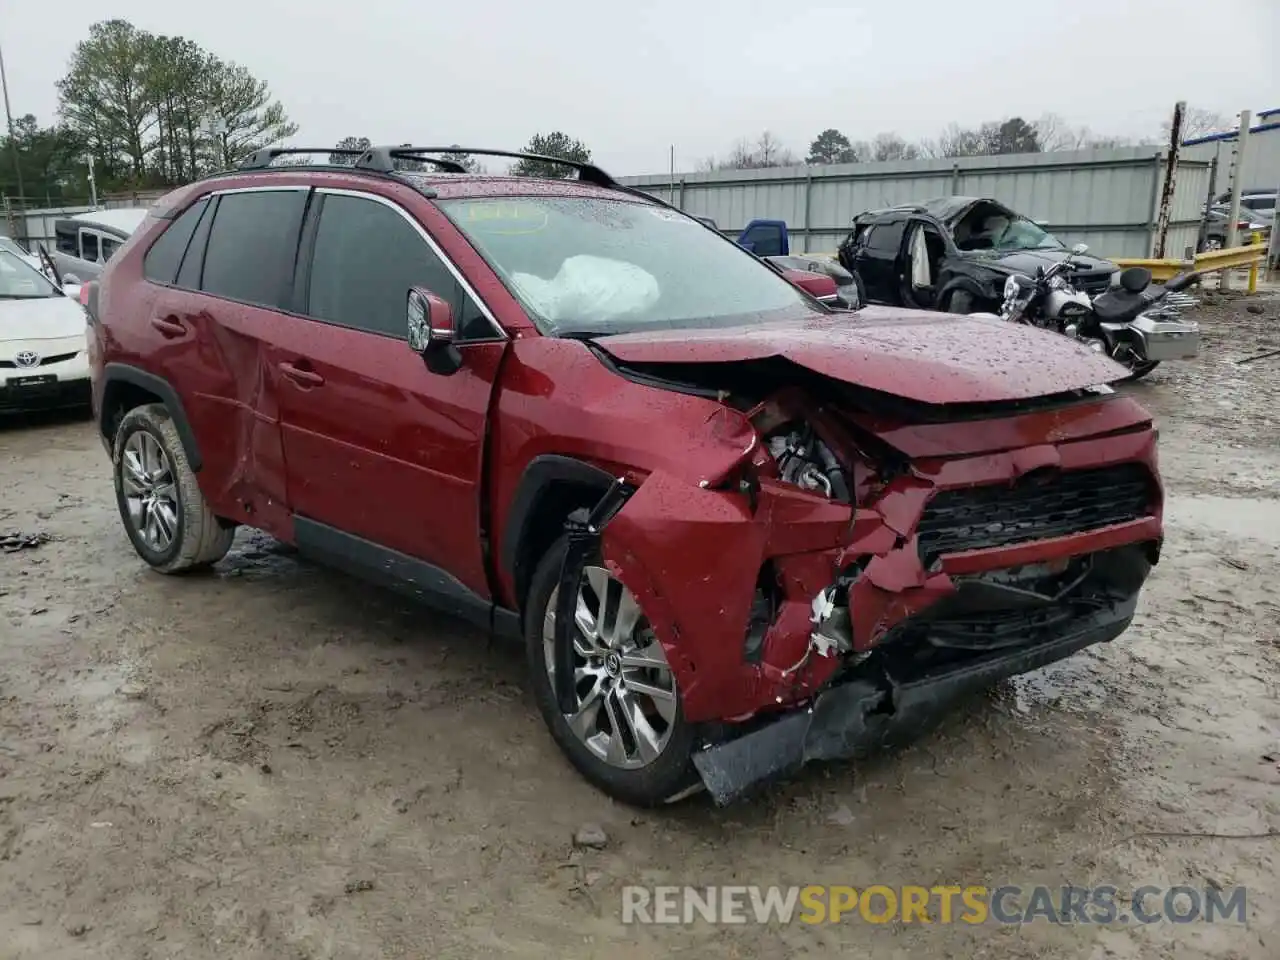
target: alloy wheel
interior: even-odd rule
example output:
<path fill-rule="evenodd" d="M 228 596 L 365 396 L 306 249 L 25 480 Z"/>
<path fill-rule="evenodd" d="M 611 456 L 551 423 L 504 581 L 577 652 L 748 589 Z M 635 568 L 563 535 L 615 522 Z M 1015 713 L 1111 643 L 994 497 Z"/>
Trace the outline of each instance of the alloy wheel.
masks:
<path fill-rule="evenodd" d="M 677 695 L 675 681 L 662 648 L 633 594 L 604 567 L 586 566 L 579 582 L 575 608 L 574 671 L 577 711 L 564 716 L 570 730 L 599 760 L 621 769 L 635 769 L 649 765 L 659 758 L 669 743 L 677 716 Z M 545 666 L 554 686 L 556 615 L 559 587 L 550 596 L 544 618 L 543 638 Z"/>
<path fill-rule="evenodd" d="M 128 436 L 123 449 L 120 466 L 122 487 L 130 522 L 140 538 L 151 550 L 161 553 L 168 549 L 177 533 L 178 519 L 178 502 L 174 475 L 168 456 L 156 438 L 144 430 L 139 430 Z"/>

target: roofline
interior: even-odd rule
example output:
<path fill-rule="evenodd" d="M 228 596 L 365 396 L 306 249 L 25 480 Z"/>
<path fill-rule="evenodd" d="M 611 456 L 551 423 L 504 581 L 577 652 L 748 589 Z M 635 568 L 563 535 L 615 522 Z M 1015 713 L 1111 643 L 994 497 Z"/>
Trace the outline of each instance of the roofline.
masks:
<path fill-rule="evenodd" d="M 206 175 L 174 189 L 185 191 L 200 184 L 221 180 L 270 174 L 331 173 L 393 182 L 415 190 L 430 200 L 437 199 L 436 191 L 427 186 L 417 184 L 407 175 L 417 172 L 379 169 L 379 160 L 403 157 L 431 162 L 431 158 L 416 156 L 418 151 L 431 150 L 474 153 L 482 155 L 509 156 L 561 163 L 587 172 L 587 176 L 560 182 L 589 185 L 623 194 L 650 204 L 678 210 L 675 206 L 638 188 L 620 183 L 594 165 L 531 154 L 466 147 L 425 148 L 408 146 L 394 148 L 372 148 L 368 151 L 351 151 L 329 148 L 322 150 L 300 149 L 281 150 L 276 155 L 331 152 L 342 154 L 358 153 L 363 161 L 372 157 L 372 161 L 351 166 L 343 164 L 322 164 L 272 165 L 263 162 L 266 151 L 259 151 L 239 166 Z M 476 179 L 514 181 L 545 181 L 556 182 L 559 178 L 459 173 L 447 170 L 457 165 L 447 160 L 442 165 L 451 176 L 464 176 Z M 172 208 L 160 208 L 158 202 L 153 208 L 162 220 L 172 213 Z"/>
<path fill-rule="evenodd" d="M 1238 136 L 1238 131 L 1227 131 L 1229 132 L 1217 133 L 1182 141 L 1182 146 L 1189 146 L 1200 145 L 1205 143 L 1235 140 Z M 1249 128 L 1250 134 L 1258 133 L 1280 128 L 1280 120 L 1261 124 Z M 1275 115 L 1280 116 L 1280 109 L 1275 109 L 1258 115 L 1261 117 Z"/>

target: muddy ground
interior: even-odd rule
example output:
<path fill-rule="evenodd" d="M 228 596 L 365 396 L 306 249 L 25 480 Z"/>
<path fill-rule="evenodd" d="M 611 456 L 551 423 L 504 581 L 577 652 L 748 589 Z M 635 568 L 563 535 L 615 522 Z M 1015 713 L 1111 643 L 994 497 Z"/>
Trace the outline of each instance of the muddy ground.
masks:
<path fill-rule="evenodd" d="M 1160 416 L 1169 539 L 1131 630 L 1120 640 L 994 690 L 918 745 L 867 764 L 820 769 L 726 811 L 700 798 L 676 809 L 642 815 L 607 801 L 568 770 L 535 713 L 518 652 L 459 624 L 295 559 L 261 536 L 246 533 L 213 575 L 171 579 L 145 571 L 123 535 L 111 495 L 108 462 L 88 422 L 66 418 L 0 426 L 0 529 L 52 534 L 49 544 L 0 556 L 0 957 L 6 958 L 715 957 L 1277 958 L 1280 954 L 1280 838 L 1224 839 L 1203 834 L 1261 835 L 1280 828 L 1280 359 L 1228 363 L 1280 345 L 1280 296 L 1200 309 L 1207 341 L 1199 362 L 1168 365 L 1131 390 Z M 831 927 L 633 927 L 619 923 L 623 884 L 816 884 L 1170 884 L 1248 886 L 1248 923 L 1001 927 L 869 925 L 856 918 Z M 609 835 L 603 850 L 573 850 L 574 831 L 592 821 Z"/>

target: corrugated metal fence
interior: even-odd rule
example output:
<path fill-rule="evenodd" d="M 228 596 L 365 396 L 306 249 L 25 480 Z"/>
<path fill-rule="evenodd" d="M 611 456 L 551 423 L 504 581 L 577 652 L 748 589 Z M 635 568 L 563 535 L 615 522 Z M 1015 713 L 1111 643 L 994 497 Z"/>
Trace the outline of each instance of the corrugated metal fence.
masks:
<path fill-rule="evenodd" d="M 784 219 L 804 252 L 833 251 L 847 234 L 851 219 L 861 211 L 939 196 L 967 195 L 993 198 L 1040 222 L 1066 243 L 1085 242 L 1100 256 L 1150 257 L 1164 176 L 1164 153 L 1145 147 L 1107 150 L 691 173 L 620 178 L 623 182 L 670 202 L 691 214 L 713 218 L 724 232 L 734 234 L 754 218 Z M 1166 250 L 1168 255 L 1181 256 L 1188 247 L 1194 248 L 1209 184 L 1210 162 L 1198 159 L 1179 160 Z"/>

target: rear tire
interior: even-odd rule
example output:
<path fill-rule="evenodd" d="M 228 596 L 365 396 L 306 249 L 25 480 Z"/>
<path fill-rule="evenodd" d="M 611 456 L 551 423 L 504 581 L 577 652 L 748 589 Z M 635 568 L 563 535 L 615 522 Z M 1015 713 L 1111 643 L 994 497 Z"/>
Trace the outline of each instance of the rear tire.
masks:
<path fill-rule="evenodd" d="M 118 508 L 127 533 L 138 555 L 154 569 L 167 575 L 214 564 L 228 552 L 236 529 L 215 517 L 202 495 L 171 416 L 164 405 L 156 403 L 133 408 L 121 419 L 113 447 L 113 473 Z"/>
<path fill-rule="evenodd" d="M 553 597 L 557 597 L 569 540 L 562 535 L 541 559 L 532 578 L 523 616 L 527 657 L 535 700 L 555 742 L 583 777 L 610 796 L 634 806 L 650 807 L 680 799 L 696 791 L 698 780 L 691 759 L 697 742 L 698 728 L 684 719 L 679 692 L 671 678 L 674 701 L 657 756 L 642 765 L 624 768 L 603 758 L 571 727 L 567 716 L 560 711 L 547 661 L 547 643 L 545 633 Z M 586 562 L 593 566 L 600 565 L 597 555 Z M 578 636 L 585 639 L 586 635 L 579 630 Z"/>

